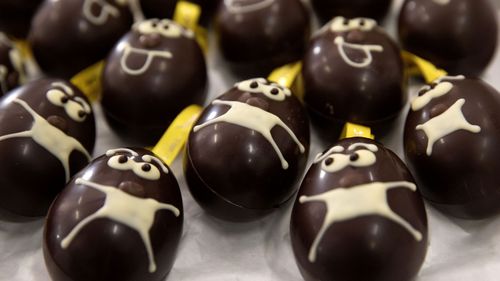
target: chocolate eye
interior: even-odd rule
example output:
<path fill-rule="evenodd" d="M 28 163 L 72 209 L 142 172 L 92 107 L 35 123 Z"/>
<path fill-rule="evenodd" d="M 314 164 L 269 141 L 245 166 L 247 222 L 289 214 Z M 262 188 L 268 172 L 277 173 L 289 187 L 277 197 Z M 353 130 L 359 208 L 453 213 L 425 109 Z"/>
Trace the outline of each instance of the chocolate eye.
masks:
<path fill-rule="evenodd" d="M 151 165 L 149 164 L 143 164 L 141 168 L 143 172 L 144 171 L 147 172 L 151 170 Z"/>
<path fill-rule="evenodd" d="M 332 158 L 327 158 L 324 163 L 325 163 L 326 166 L 330 166 L 334 161 L 334 159 Z"/>
<path fill-rule="evenodd" d="M 352 161 L 357 161 L 359 159 L 359 155 L 358 153 L 354 153 L 352 154 L 351 154 L 349 158 L 351 162 Z"/>
<path fill-rule="evenodd" d="M 128 157 L 125 155 L 121 155 L 118 160 L 119 163 L 123 164 L 127 162 L 128 161 Z"/>
<path fill-rule="evenodd" d="M 274 87 L 271 91 L 271 94 L 274 95 L 278 95 L 279 93 L 279 89 L 275 88 Z"/>
<path fill-rule="evenodd" d="M 359 20 L 361 21 L 359 22 L 360 26 L 364 26 L 365 24 L 365 20 L 361 19 L 363 20 Z"/>
<path fill-rule="evenodd" d="M 63 96 L 62 98 L 61 96 L 61 102 L 64 104 L 68 102 L 69 98 L 67 96 Z"/>
<path fill-rule="evenodd" d="M 254 81 L 254 83 L 253 81 L 250 85 L 250 88 L 254 89 L 258 87 L 260 85 L 258 83 Z"/>
<path fill-rule="evenodd" d="M 83 118 L 86 114 L 87 113 L 83 110 L 79 110 L 78 112 L 78 116 L 81 118 Z"/>
<path fill-rule="evenodd" d="M 348 19 L 344 19 L 343 24 L 347 26 L 348 24 L 349 26 L 349 20 Z"/>
<path fill-rule="evenodd" d="M 151 25 L 153 28 L 156 28 L 158 24 L 157 22 L 152 22 Z"/>

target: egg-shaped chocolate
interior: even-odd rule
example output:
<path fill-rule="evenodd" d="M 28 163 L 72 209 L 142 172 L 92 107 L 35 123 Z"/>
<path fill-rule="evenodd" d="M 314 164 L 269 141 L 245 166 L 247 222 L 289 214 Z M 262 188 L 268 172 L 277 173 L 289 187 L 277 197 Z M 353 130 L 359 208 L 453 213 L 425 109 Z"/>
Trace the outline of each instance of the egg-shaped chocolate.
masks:
<path fill-rule="evenodd" d="M 312 6 L 322 22 L 326 22 L 337 16 L 341 16 L 349 18 L 363 17 L 372 18 L 376 20 L 382 20 L 387 14 L 392 3 L 392 0 L 380 0 L 376 1 L 370 0 L 311 0 Z"/>
<path fill-rule="evenodd" d="M 169 20 L 151 19 L 134 24 L 133 29 L 120 40 L 107 59 L 102 78 L 102 102 L 103 110 L 112 128 L 126 138 L 148 144 L 153 144 L 159 139 L 170 123 L 185 107 L 191 104 L 202 104 L 205 97 L 207 81 L 207 73 L 204 55 L 194 36 L 193 32 Z"/>
<path fill-rule="evenodd" d="M 184 172 L 191 194 L 205 211 L 220 219 L 239 222 L 254 220 L 269 213 L 289 200 L 296 190 L 296 184 L 302 175 L 305 168 L 309 147 L 309 125 L 306 113 L 298 99 L 288 89 L 262 78 L 241 81 L 228 91 L 216 99 L 204 110 L 190 133 L 186 147 L 186 154 L 184 158 Z"/>
<path fill-rule="evenodd" d="M 399 18 L 399 37 L 403 47 L 407 50 L 429 61 L 453 75 L 462 74 L 469 76 L 479 76 L 485 69 L 492 59 L 496 51 L 498 32 L 497 10 L 489 0 L 405 0 Z"/>
<path fill-rule="evenodd" d="M 95 137 L 95 123 L 92 110 L 86 97 L 77 88 L 66 81 L 57 79 L 44 79 L 31 82 L 10 92 L 0 100 L 0 156 L 2 160 L 0 164 L 0 208 L 19 216 L 36 217 L 45 215 L 51 202 L 75 173 L 87 165 L 94 147 Z"/>
<path fill-rule="evenodd" d="M 310 35 L 310 19 L 307 11 L 300 0 L 225 0 L 220 4 L 216 14 L 215 25 L 219 48 L 223 58 L 229 63 L 235 73 L 246 78 L 258 75 L 268 74 L 272 69 L 301 59 Z"/>
<path fill-rule="evenodd" d="M 380 28 L 374 20 L 366 18 L 346 19 L 342 17 L 336 17 L 326 25 L 312 38 L 303 61 L 304 100 L 313 117 L 313 121 L 333 132 L 339 132 L 345 122 L 350 122 L 374 127 L 375 133 L 379 134 L 377 127 L 385 126 L 400 113 L 407 101 L 406 86 L 404 74 L 404 68 L 399 48 L 386 32 Z M 338 135 L 333 134 L 332 139 L 337 139 Z"/>
<path fill-rule="evenodd" d="M 181 1 L 177 0 L 141 0 L 140 3 L 142 10 L 144 13 L 145 18 L 173 18 L 177 4 Z M 195 4 L 199 6 L 201 14 L 200 15 L 200 23 L 204 25 L 208 25 L 211 17 L 220 0 L 190 0 L 182 2 L 187 2 L 191 4 Z"/>
<path fill-rule="evenodd" d="M 427 218 L 423 202 L 413 178 L 406 166 L 393 152 L 373 140 L 362 138 L 350 138 L 341 140 L 328 150 L 317 156 L 302 183 L 292 211 L 290 231 L 292 245 L 295 257 L 304 280 L 395 281 L 403 281 L 414 280 L 425 258 L 428 245 L 428 233 Z"/>
<path fill-rule="evenodd" d="M 9 35 L 18 38 L 24 38 L 27 36 L 30 26 L 32 18 L 36 11 L 42 0 L 16 0 L 12 1 L 0 1 L 0 31 L 4 32 Z"/>
<path fill-rule="evenodd" d="M 0 32 L 0 96 L 5 94 L 14 88 L 18 86 L 24 79 L 25 81 L 24 66 L 20 51 L 10 39 L 4 34 Z"/>
<path fill-rule="evenodd" d="M 76 175 L 54 202 L 49 211 L 44 228 L 43 250 L 46 266 L 53 281 L 108 281 L 112 280 L 129 281 L 129 280 L 154 281 L 164 280 L 174 262 L 183 227 L 183 204 L 178 184 L 171 170 L 154 154 L 144 149 L 135 149 L 122 148 L 107 151 L 106 154 L 96 159 Z"/>
<path fill-rule="evenodd" d="M 133 21 L 128 1 L 98 0 L 61 0 L 57 1 L 45 0 L 40 7 L 34 17 L 28 39 L 31 45 L 34 56 L 41 69 L 48 75 L 68 79 L 82 70 L 105 58 L 120 37 L 128 31 Z"/>
<path fill-rule="evenodd" d="M 413 101 L 405 124 L 404 145 L 407 163 L 418 182 L 425 199 L 441 211 L 460 218 L 473 219 L 487 218 L 500 213 L 500 163 L 497 158 L 500 153 L 500 115 L 498 111 L 500 107 L 500 94 L 493 88 L 480 80 L 468 79 L 463 76 L 438 78 L 432 85 L 424 87 Z"/>

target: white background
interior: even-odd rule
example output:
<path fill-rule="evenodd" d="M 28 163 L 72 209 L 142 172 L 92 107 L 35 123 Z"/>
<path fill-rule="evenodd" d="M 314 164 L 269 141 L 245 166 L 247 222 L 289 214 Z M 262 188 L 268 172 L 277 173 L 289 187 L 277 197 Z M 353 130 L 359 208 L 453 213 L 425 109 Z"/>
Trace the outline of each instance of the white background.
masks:
<path fill-rule="evenodd" d="M 183 235 L 175 264 L 167 280 L 194 280 L 213 281 L 238 280 L 243 281 L 266 280 L 302 280 L 295 263 L 291 248 L 288 228 L 291 206 L 289 205 L 261 220 L 252 223 L 236 224 L 221 222 L 206 215 L 194 201 L 188 191 L 183 176 L 179 158 L 171 166 L 178 180 L 183 194 L 185 218 Z M 428 206 L 430 234 L 430 247 L 425 262 L 417 281 L 471 281 L 500 281 L 500 218 L 494 218 L 482 221 L 462 221 L 447 217 Z M 0 280 L 25 281 L 31 280 L 42 281 L 50 281 L 44 265 L 41 247 L 43 220 L 20 223 L 4 222 L 0 221 Z M 212 45 L 208 61 L 210 72 L 210 85 L 208 102 L 228 89 L 236 81 L 225 69 L 224 63 L 217 57 L 216 46 Z M 127 145 L 115 137 L 101 118 L 98 123 L 98 137 L 94 156 L 98 156 L 110 148 Z M 381 141 L 402 156 L 402 124 L 405 119 L 402 115 L 397 130 Z M 499 90 L 500 88 L 500 59 L 498 55 L 483 78 Z M 392 13 L 385 24 L 391 34 L 395 34 L 396 15 L 401 1 L 396 1 Z M 321 144 L 313 133 L 310 157 L 327 148 L 326 144 Z M 414 96 L 420 85 L 411 85 L 410 94 Z M 98 118 L 102 117 L 98 105 L 96 111 Z M 495 1 L 500 8 L 500 1 Z"/>

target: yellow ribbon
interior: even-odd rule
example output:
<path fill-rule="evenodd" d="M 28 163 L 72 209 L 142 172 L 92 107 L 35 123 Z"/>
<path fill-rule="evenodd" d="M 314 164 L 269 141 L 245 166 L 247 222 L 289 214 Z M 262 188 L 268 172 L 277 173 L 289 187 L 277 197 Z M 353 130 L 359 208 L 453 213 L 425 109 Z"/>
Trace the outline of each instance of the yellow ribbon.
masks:
<path fill-rule="evenodd" d="M 102 88 L 101 77 L 104 66 L 104 61 L 99 61 L 93 65 L 83 70 L 77 74 L 71 79 L 71 83 L 78 87 L 87 97 L 91 102 L 97 102 L 100 98 Z"/>
<path fill-rule="evenodd" d="M 447 72 L 443 70 L 438 68 L 431 63 L 413 54 L 403 50 L 402 55 L 403 59 L 407 67 L 408 74 L 411 76 L 422 76 L 427 83 L 430 83 L 439 78 L 447 75 Z"/>
<path fill-rule="evenodd" d="M 361 137 L 365 138 L 374 139 L 375 137 L 371 132 L 371 128 L 365 126 L 347 122 L 344 126 L 341 134 L 340 139 L 357 137 Z"/>
<path fill-rule="evenodd" d="M 199 5 L 186 1 L 181 0 L 177 4 L 175 10 L 173 20 L 188 29 L 192 30 L 195 34 L 195 38 L 204 52 L 207 53 L 208 47 L 208 33 L 206 29 L 198 25 L 201 14 L 201 8 Z"/>
<path fill-rule="evenodd" d="M 292 89 L 292 90 L 298 98 L 302 100 L 304 91 L 303 88 L 301 73 L 302 68 L 302 64 L 299 60 L 298 62 L 291 63 L 276 69 L 268 76 L 268 80 L 275 82 L 285 87 Z"/>

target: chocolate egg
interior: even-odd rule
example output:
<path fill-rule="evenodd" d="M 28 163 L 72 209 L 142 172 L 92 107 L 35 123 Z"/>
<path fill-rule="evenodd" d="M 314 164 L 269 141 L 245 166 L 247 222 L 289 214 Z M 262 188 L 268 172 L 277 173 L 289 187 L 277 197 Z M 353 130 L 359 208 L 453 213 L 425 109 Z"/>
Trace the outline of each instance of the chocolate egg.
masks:
<path fill-rule="evenodd" d="M 470 219 L 482 219 L 500 213 L 500 163 L 497 158 L 500 153 L 500 116 L 498 112 L 500 105 L 500 94 L 490 86 L 480 80 L 468 79 L 463 76 L 445 77 L 436 80 L 431 86 L 426 86 L 419 92 L 419 96 L 413 101 L 405 124 L 404 143 L 406 159 L 420 186 L 424 198 L 437 208 L 453 216 Z"/>
<path fill-rule="evenodd" d="M 0 32 L 0 96 L 4 95 L 9 91 L 18 86 L 25 79 L 24 70 L 24 66 L 22 60 L 21 55 L 19 51 L 12 41 L 4 34 Z"/>
<path fill-rule="evenodd" d="M 169 20 L 152 19 L 135 23 L 131 31 L 120 40 L 107 59 L 103 74 L 102 85 L 102 106 L 108 120 L 113 129 L 126 138 L 132 139 L 151 144 L 158 140 L 171 122 L 186 106 L 195 103 L 200 104 L 204 102 L 207 79 L 207 72 L 203 53 L 196 41 L 192 32 Z"/>
<path fill-rule="evenodd" d="M 56 1 L 46 0 L 40 7 L 33 20 L 28 40 L 31 45 L 35 59 L 43 71 L 50 76 L 60 77 L 68 79 L 82 70 L 103 59 L 122 35 L 128 31 L 133 21 L 129 6 L 130 1 L 96 0 L 62 0 Z"/>
<path fill-rule="evenodd" d="M 16 215 L 31 217 L 44 216 L 51 202 L 69 180 L 71 176 L 87 164 L 93 149 L 95 140 L 95 123 L 93 113 L 86 97 L 74 86 L 63 80 L 53 79 L 45 79 L 31 82 L 9 93 L 0 100 L 0 156 L 3 160 L 0 164 L 0 208 Z"/>
<path fill-rule="evenodd" d="M 176 6 L 180 1 L 176 0 L 141 0 L 140 4 L 146 18 L 173 18 Z M 201 16 L 200 20 L 203 25 L 208 25 L 210 17 L 212 16 L 215 8 L 219 2 L 219 0 L 189 0 L 184 2 L 195 4 L 199 6 L 201 10 Z"/>
<path fill-rule="evenodd" d="M 380 0 L 376 1 L 370 0 L 312 0 L 311 2 L 315 11 L 318 15 L 322 22 L 326 22 L 336 16 L 341 16 L 349 18 L 363 17 L 372 18 L 376 20 L 382 20 L 387 14 L 392 3 L 392 0 Z"/>
<path fill-rule="evenodd" d="M 291 215 L 291 238 L 294 254 L 301 273 L 305 280 L 395 281 L 414 280 L 425 258 L 428 242 L 428 229 L 425 208 L 412 176 L 401 160 L 391 151 L 374 141 L 363 138 L 351 138 L 341 140 L 328 150 L 317 156 L 302 183 Z"/>
<path fill-rule="evenodd" d="M 210 214 L 220 219 L 239 222 L 254 220 L 269 213 L 289 200 L 296 190 L 295 185 L 305 169 L 309 146 L 309 125 L 306 113 L 297 98 L 293 96 L 290 90 L 261 78 L 239 82 L 230 90 L 216 99 L 204 110 L 189 136 L 184 161 L 184 172 L 191 193 L 196 201 Z"/>
<path fill-rule="evenodd" d="M 88 280 L 99 281 L 120 280 L 124 281 L 131 280 L 152 281 L 163 280 L 172 267 L 182 232 L 183 218 L 183 206 L 178 184 L 173 174 L 162 161 L 149 151 L 142 149 L 121 149 L 110 150 L 104 155 L 96 159 L 76 175 L 54 202 L 50 209 L 45 225 L 43 244 L 43 250 L 46 266 L 53 281 L 67 281 Z"/>
<path fill-rule="evenodd" d="M 305 92 L 304 100 L 316 122 L 332 132 L 338 132 L 345 122 L 350 122 L 374 127 L 376 135 L 377 128 L 387 123 L 398 115 L 406 103 L 407 99 L 403 64 L 398 46 L 392 40 L 372 19 L 358 18 L 349 20 L 342 17 L 336 17 L 316 34 L 310 43 L 304 58 L 302 72 Z M 333 133 L 332 139 L 337 139 L 338 135 Z"/>
<path fill-rule="evenodd" d="M 30 26 L 32 18 L 42 0 L 17 0 L 13 1 L 0 1 L 0 30 L 8 34 L 17 38 L 24 38 L 27 36 Z"/>
<path fill-rule="evenodd" d="M 275 68 L 301 59 L 310 34 L 309 15 L 300 0 L 224 0 L 216 13 L 215 25 L 220 50 L 223 57 L 228 61 L 235 72 L 240 75 L 248 78 L 249 76 L 266 74 Z"/>
<path fill-rule="evenodd" d="M 492 59 L 496 50 L 498 33 L 497 10 L 489 0 L 406 0 L 399 16 L 399 35 L 401 43 L 405 49 L 427 60 L 444 69 L 453 75 L 460 74 L 471 76 L 476 76 L 480 75 Z"/>

